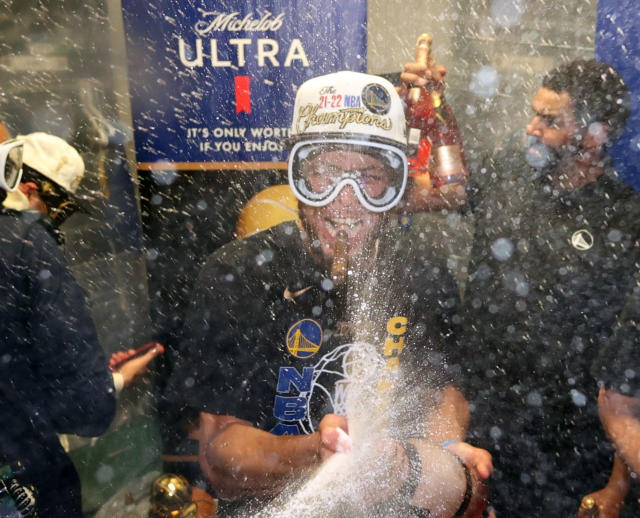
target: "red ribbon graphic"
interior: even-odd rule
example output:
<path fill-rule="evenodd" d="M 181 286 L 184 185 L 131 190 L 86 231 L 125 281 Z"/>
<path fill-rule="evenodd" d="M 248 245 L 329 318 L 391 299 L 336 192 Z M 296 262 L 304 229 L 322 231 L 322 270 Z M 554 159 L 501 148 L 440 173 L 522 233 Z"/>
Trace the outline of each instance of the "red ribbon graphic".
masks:
<path fill-rule="evenodd" d="M 428 173 L 428 169 L 432 146 L 431 141 L 426 138 L 420 138 L 419 145 L 416 157 L 411 157 L 408 159 L 409 165 L 409 176 L 418 176 L 422 174 Z"/>
<path fill-rule="evenodd" d="M 250 78 L 249 76 L 236 76 L 235 79 L 236 114 L 242 112 L 251 113 L 251 101 Z"/>

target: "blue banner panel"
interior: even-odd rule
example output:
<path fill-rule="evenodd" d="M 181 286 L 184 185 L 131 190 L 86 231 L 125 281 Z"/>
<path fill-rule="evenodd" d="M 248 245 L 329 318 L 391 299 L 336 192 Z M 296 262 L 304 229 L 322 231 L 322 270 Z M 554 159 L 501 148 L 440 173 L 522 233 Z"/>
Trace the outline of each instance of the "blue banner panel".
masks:
<path fill-rule="evenodd" d="M 179 169 L 244 167 L 251 168 L 251 162 L 271 166 L 286 159 L 286 153 L 282 141 L 288 134 L 296 88 L 309 77 L 340 70 L 366 71 L 366 0 L 317 0 L 313 2 L 294 0 L 122 0 L 126 37 L 137 159 L 142 169 L 167 166 Z"/>
<path fill-rule="evenodd" d="M 612 154 L 616 167 L 622 178 L 640 192 L 640 6 L 638 0 L 600 0 L 598 6 L 598 14 L 596 34 L 596 58 L 611 65 L 622 75 L 630 90 L 632 106 L 632 114 L 627 124 L 626 130 L 613 147 Z"/>

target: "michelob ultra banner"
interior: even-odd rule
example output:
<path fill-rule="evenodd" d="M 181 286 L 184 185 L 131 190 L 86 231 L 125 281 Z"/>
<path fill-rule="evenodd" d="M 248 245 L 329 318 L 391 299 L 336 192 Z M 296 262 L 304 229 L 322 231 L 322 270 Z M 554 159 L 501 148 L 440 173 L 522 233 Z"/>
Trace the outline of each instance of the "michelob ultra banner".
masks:
<path fill-rule="evenodd" d="M 296 88 L 309 77 L 341 70 L 366 71 L 366 0 L 249 0 L 122 0 L 125 27 L 137 157 L 140 169 L 210 169 L 280 167 L 288 154 L 283 142 L 288 135 Z"/>

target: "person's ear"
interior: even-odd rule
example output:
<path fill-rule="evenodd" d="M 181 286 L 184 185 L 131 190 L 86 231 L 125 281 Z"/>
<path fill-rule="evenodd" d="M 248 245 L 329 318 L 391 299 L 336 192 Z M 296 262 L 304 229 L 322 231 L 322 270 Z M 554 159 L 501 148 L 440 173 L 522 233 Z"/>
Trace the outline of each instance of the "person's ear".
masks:
<path fill-rule="evenodd" d="M 21 183 L 19 188 L 22 193 L 27 197 L 30 210 L 37 210 L 43 214 L 47 214 L 48 210 L 46 205 L 41 198 L 39 189 L 38 185 L 34 182 L 25 182 Z"/>
<path fill-rule="evenodd" d="M 38 187 L 36 183 L 34 182 L 22 182 L 19 186 L 20 191 L 28 197 L 35 192 L 36 194 L 38 191 Z"/>
<path fill-rule="evenodd" d="M 583 140 L 583 147 L 587 149 L 592 149 L 602 147 L 607 142 L 609 129 L 606 124 L 598 122 L 591 122 L 587 128 Z"/>

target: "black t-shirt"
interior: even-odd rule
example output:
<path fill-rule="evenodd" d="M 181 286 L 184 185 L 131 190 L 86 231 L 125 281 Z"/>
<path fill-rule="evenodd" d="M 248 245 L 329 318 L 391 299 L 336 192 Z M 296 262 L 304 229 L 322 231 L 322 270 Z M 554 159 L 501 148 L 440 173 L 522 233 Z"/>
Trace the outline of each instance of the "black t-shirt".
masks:
<path fill-rule="evenodd" d="M 543 177 L 536 177 L 528 167 L 513 157 L 498 157 L 474 175 L 481 188 L 472 191 L 476 227 L 465 296 L 465 318 L 464 349 L 474 358 L 466 362 L 466 391 L 472 403 L 471 439 L 492 451 L 497 471 L 493 484 L 497 509 L 508 516 L 568 515 L 574 512 L 585 493 L 602 487 L 610 470 L 609 445 L 602 432 L 597 413 L 597 383 L 590 374 L 590 368 L 610 334 L 625 301 L 640 249 L 636 241 L 640 222 L 640 199 L 611 169 L 595 181 L 573 191 L 558 191 Z"/>
<path fill-rule="evenodd" d="M 288 223 L 244 240 L 231 243 L 213 254 L 201 272 L 192 304 L 185 323 L 184 339 L 174 376 L 181 386 L 174 385 L 186 405 L 214 414 L 229 414 L 245 419 L 266 430 L 283 423 L 296 423 L 299 432 L 312 431 L 314 419 L 333 409 L 339 411 L 339 403 L 320 404 L 317 415 L 307 416 L 309 421 L 279 418 L 277 396 L 290 392 L 277 390 L 285 386 L 297 397 L 296 385 L 308 387 L 309 376 L 304 369 L 313 369 L 313 385 L 330 393 L 342 374 L 332 375 L 343 360 L 341 346 L 355 342 L 370 344 L 384 356 L 385 343 L 391 337 L 403 347 L 387 347 L 388 358 L 400 357 L 405 366 L 417 370 L 435 367 L 430 376 L 439 386 L 447 378 L 444 355 L 453 342 L 453 329 L 457 321 L 458 300 L 456 284 L 445 268 L 401 246 L 379 249 L 379 259 L 365 276 L 361 285 L 345 284 L 336 287 L 304 248 L 297 227 Z M 294 383 L 297 374 L 304 378 Z"/>
<path fill-rule="evenodd" d="M 379 241 L 376 263 L 358 276 L 361 280 L 334 286 L 304 247 L 299 231 L 294 224 L 287 223 L 240 241 L 233 242 L 212 254 L 201 273 L 185 323 L 184 337 L 171 380 L 169 397 L 181 411 L 189 409 L 239 417 L 264 430 L 279 434 L 313 433 L 321 417 L 328 413 L 345 414 L 344 390 L 359 360 L 378 365 L 383 373 L 393 373 L 396 368 L 408 374 L 402 384 L 396 383 L 390 406 L 402 434 L 416 436 L 425 434 L 415 400 L 401 395 L 441 387 L 453 374 L 446 361 L 447 351 L 453 346 L 454 330 L 459 323 L 459 305 L 457 285 L 445 267 L 428 259 L 428 248 L 407 246 L 393 236 Z M 382 384 L 376 390 L 387 390 Z"/>

